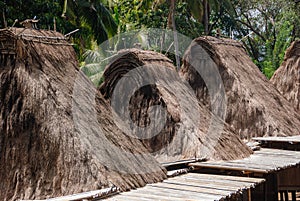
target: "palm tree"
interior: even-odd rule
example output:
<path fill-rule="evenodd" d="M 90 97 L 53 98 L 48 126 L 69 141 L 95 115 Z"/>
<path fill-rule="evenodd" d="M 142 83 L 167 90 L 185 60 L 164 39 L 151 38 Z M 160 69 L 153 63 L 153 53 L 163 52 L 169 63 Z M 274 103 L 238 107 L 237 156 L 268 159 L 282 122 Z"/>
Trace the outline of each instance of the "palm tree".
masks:
<path fill-rule="evenodd" d="M 69 0 L 64 0 L 64 6 L 62 16 L 71 21 L 78 27 L 89 26 L 98 43 L 105 41 L 117 33 L 117 24 L 104 4 L 102 0 L 75 0 L 67 1 Z"/>

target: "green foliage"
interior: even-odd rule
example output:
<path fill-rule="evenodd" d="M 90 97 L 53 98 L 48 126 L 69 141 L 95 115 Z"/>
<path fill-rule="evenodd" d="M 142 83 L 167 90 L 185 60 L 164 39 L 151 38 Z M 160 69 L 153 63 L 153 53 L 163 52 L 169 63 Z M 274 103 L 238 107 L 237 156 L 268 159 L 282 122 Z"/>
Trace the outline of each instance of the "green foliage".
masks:
<path fill-rule="evenodd" d="M 117 32 L 117 25 L 111 15 L 110 12 L 100 0 L 86 1 L 81 1 L 83 0 L 79 1 L 77 5 L 73 5 L 74 10 L 77 15 L 74 19 L 75 21 L 80 20 L 78 21 L 83 21 L 92 28 L 91 29 L 91 30 L 95 37 L 98 42 L 100 43 L 115 35 Z"/>
<path fill-rule="evenodd" d="M 282 23 L 278 25 L 278 32 L 276 35 L 276 39 L 268 40 L 267 41 L 265 46 L 266 48 L 266 55 L 263 61 L 262 60 L 262 65 L 263 73 L 270 79 L 276 70 L 281 64 L 283 62 L 286 49 L 288 48 L 292 40 L 292 36 L 293 26 L 289 21 L 283 21 Z"/>
<path fill-rule="evenodd" d="M 220 30 L 220 21 L 223 21 L 222 17 L 226 15 L 232 17 L 230 18 L 234 18 L 236 14 L 233 6 L 231 1 L 229 0 L 182 0 L 182 1 L 187 3 L 189 11 L 193 18 L 203 26 L 205 31 L 204 30 L 205 35 L 210 35 L 214 34 L 216 28 Z M 206 4 L 207 2 L 207 6 L 205 6 Z"/>
<path fill-rule="evenodd" d="M 92 44 L 92 49 L 90 50 L 86 50 L 84 54 L 83 55 L 84 62 L 81 63 L 81 69 L 85 75 L 87 75 L 95 85 L 95 86 L 99 86 L 102 82 L 103 80 L 102 76 L 103 76 L 104 69 L 108 62 L 106 61 L 108 61 L 105 57 L 105 56 L 98 47 L 97 43 L 94 41 Z"/>
<path fill-rule="evenodd" d="M 168 12 L 165 11 L 166 7 L 166 4 L 162 7 L 154 8 L 155 4 L 155 1 L 143 0 L 120 0 L 115 3 L 114 8 L 114 16 L 119 25 L 119 31 L 122 32 L 130 31 L 140 29 L 144 27 L 163 28 L 166 24 L 166 20 Z"/>
<path fill-rule="evenodd" d="M 18 0 L 11 1 L 5 0 L 7 1 L 0 1 L 0 11 L 3 11 L 4 13 L 1 13 L 0 22 L 1 20 L 0 28 L 4 28 L 4 23 L 3 14 L 4 14 L 7 22 L 7 26 L 12 26 L 16 18 L 20 21 L 27 19 L 31 19 L 35 17 L 40 20 L 39 28 L 46 29 L 53 29 L 53 20 L 55 17 L 57 25 L 57 29 L 64 33 L 68 31 L 71 28 L 69 23 L 65 23 L 63 19 L 60 16 L 62 9 L 62 0 L 30 0 L 32 1 Z M 15 26 L 20 26 L 18 22 Z"/>
<path fill-rule="evenodd" d="M 80 62 L 84 59 L 83 55 L 86 48 L 90 49 L 92 45 L 93 41 L 97 40 L 99 44 L 117 33 L 117 25 L 112 17 L 110 12 L 106 5 L 107 1 L 97 0 L 71 0 L 67 1 L 63 0 L 33 0 L 29 1 L 21 0 L 9 0 L 3 1 L 0 1 L 0 11 L 2 11 L 0 19 L 1 21 L 0 28 L 4 28 L 4 21 L 6 21 L 8 26 L 12 26 L 16 18 L 20 21 L 27 19 L 31 19 L 36 16 L 40 21 L 38 26 L 42 29 L 54 29 L 54 17 L 56 22 L 56 30 L 64 34 L 68 33 L 78 28 L 81 30 L 72 36 L 72 42 L 75 44 L 74 47 L 78 55 Z M 18 22 L 15 26 L 21 26 Z M 4 15 L 6 19 L 2 19 Z M 62 13 L 65 15 L 62 17 Z M 64 8 L 65 5 L 68 6 Z"/>
<path fill-rule="evenodd" d="M 299 2 L 298 5 L 295 1 L 289 0 L 290 1 L 282 0 L 257 0 L 253 1 L 243 0 L 234 0 L 233 4 L 237 13 L 237 17 L 232 21 L 234 22 L 233 31 L 236 39 L 241 39 L 248 51 L 250 55 L 258 66 L 267 77 L 270 78 L 283 61 L 284 55 L 287 48 L 290 44 L 296 38 L 300 31 L 298 29 L 300 21 L 299 14 Z"/>
<path fill-rule="evenodd" d="M 65 8 L 63 14 L 65 19 L 71 23 L 75 27 L 80 29 L 80 34 L 78 34 L 78 37 L 75 37 L 74 41 L 76 45 L 75 48 L 77 51 L 79 56 L 79 60 L 82 61 L 84 60 L 84 55 L 85 49 L 91 49 L 92 43 L 96 40 L 99 44 L 105 41 L 109 38 L 113 36 L 117 33 L 117 25 L 114 19 L 111 14 L 106 1 L 100 0 L 80 0 L 74 1 L 70 0 L 63 4 L 68 6 L 66 10 Z"/>
<path fill-rule="evenodd" d="M 176 23 L 178 32 L 193 39 L 198 37 L 204 34 L 204 27 L 200 20 L 195 20 L 191 11 L 190 8 L 189 4 L 185 2 L 181 2 L 177 4 L 176 11 L 175 21 Z"/>
<path fill-rule="evenodd" d="M 146 0 L 137 1 L 129 0 L 119 0 L 114 6 L 113 15 L 115 20 L 119 25 L 119 32 L 121 33 L 129 31 L 138 30 L 148 28 L 158 28 L 163 29 L 167 28 L 169 8 L 169 5 L 166 0 L 162 2 L 153 0 L 152 1 Z M 185 1 L 178 1 L 176 5 L 176 12 L 175 19 L 178 32 L 187 36 L 194 38 L 199 36 L 203 34 L 203 27 L 202 23 L 196 20 L 193 16 L 190 9 L 190 5 Z"/>
<path fill-rule="evenodd" d="M 166 37 L 147 33 L 147 28 L 154 28 L 165 29 L 168 25 L 168 18 L 170 6 L 169 1 L 157 0 L 33 0 L 29 1 L 21 0 L 0 0 L 0 28 L 7 26 L 12 26 L 16 18 L 20 21 L 36 16 L 40 20 L 39 28 L 53 30 L 55 18 L 57 30 L 65 34 L 78 28 L 81 31 L 71 36 L 79 59 L 82 64 L 84 72 L 98 82 L 104 66 L 97 67 L 93 66 L 98 61 L 103 61 L 104 54 L 95 46 L 117 34 L 135 30 L 143 30 L 132 33 L 144 49 L 149 48 L 156 51 L 162 51 L 161 44 L 162 40 L 168 44 L 174 40 L 172 36 Z M 191 38 L 199 37 L 208 29 L 208 34 L 212 35 L 216 34 L 216 30 L 220 29 L 223 37 L 232 37 L 243 42 L 253 60 L 269 79 L 275 70 L 279 67 L 283 60 L 285 51 L 291 42 L 300 36 L 300 4 L 293 0 L 186 0 L 176 0 L 175 13 L 176 28 L 178 32 Z M 119 36 L 111 40 L 112 51 L 127 47 L 137 41 L 124 41 Z M 205 11 L 205 2 L 209 4 Z M 170 54 L 169 57 L 173 59 L 174 55 Z M 149 36 L 152 40 L 149 45 Z M 203 18 L 208 14 L 208 19 Z M 92 67 L 88 71 L 87 66 Z M 15 26 L 20 26 L 18 22 Z"/>

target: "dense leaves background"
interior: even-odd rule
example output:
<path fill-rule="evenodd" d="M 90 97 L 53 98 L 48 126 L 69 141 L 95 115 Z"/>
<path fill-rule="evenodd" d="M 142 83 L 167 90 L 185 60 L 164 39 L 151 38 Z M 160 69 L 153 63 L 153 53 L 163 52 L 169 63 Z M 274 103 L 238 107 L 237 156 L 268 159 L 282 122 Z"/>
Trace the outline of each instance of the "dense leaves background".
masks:
<path fill-rule="evenodd" d="M 2 28 L 13 25 L 16 19 L 21 21 L 28 18 L 36 18 L 40 20 L 39 28 L 54 30 L 54 22 L 57 30 L 65 34 L 78 28 L 81 30 L 72 36 L 72 41 L 84 68 L 85 72 L 90 72 L 90 76 L 94 76 L 103 70 L 103 66 L 98 70 L 88 70 L 87 65 L 93 66 L 95 62 L 100 62 L 103 56 L 97 44 L 123 32 L 135 30 L 146 30 L 146 28 L 160 28 L 164 29 L 173 27 L 169 13 L 174 13 L 176 29 L 179 33 L 183 34 L 191 38 L 195 38 L 202 35 L 215 35 L 219 34 L 223 37 L 230 37 L 236 40 L 243 42 L 253 60 L 264 74 L 270 78 L 274 72 L 280 65 L 283 59 L 286 48 L 290 45 L 290 43 L 298 38 L 300 33 L 300 3 L 296 0 L 220 0 L 169 0 L 165 1 L 161 0 L 33 0 L 29 1 L 21 0 L 0 0 L 0 28 Z M 120 41 L 114 41 L 116 47 L 121 44 Z M 175 5 L 174 11 L 171 5 L 172 1 Z M 17 22 L 15 26 L 21 26 Z M 169 55 L 173 60 L 173 56 Z M 98 75 L 95 77 L 102 77 Z"/>

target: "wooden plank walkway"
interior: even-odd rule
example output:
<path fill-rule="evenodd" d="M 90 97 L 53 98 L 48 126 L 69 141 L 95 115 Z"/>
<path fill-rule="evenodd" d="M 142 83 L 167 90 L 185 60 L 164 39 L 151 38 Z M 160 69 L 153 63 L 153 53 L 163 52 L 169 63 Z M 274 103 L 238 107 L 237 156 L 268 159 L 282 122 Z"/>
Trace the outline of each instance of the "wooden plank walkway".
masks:
<path fill-rule="evenodd" d="M 288 150 L 300 151 L 300 135 L 296 136 L 282 137 L 260 137 L 254 138 L 252 139 L 260 143 L 260 146 L 267 148 L 283 149 Z"/>
<path fill-rule="evenodd" d="M 175 201 L 192 200 L 211 201 L 227 199 L 237 196 L 243 200 L 247 200 L 249 195 L 251 195 L 251 190 L 259 184 L 271 182 L 268 179 L 260 178 L 245 177 L 222 175 L 212 173 L 208 174 L 200 173 L 188 173 L 182 175 L 169 178 L 161 183 L 149 184 L 142 188 L 141 188 L 127 192 L 123 192 L 111 197 L 103 198 L 109 201 L 123 201 L 128 200 L 135 201 L 139 200 L 152 201 L 156 200 Z M 164 165 L 168 166 L 185 164 L 189 162 L 188 166 L 198 169 L 204 169 L 221 171 L 226 170 L 232 171 L 233 170 L 243 172 L 246 174 L 253 173 L 261 173 L 253 175 L 268 175 L 272 173 L 276 173 L 281 170 L 287 171 L 289 168 L 293 168 L 300 164 L 300 151 L 293 151 L 278 149 L 262 148 L 259 150 L 254 152 L 250 157 L 238 160 L 226 161 L 218 161 L 196 162 L 189 160 L 170 163 Z M 107 189 L 105 190 L 95 191 L 57 198 L 50 199 L 54 201 L 71 200 L 80 200 L 84 199 L 91 200 L 99 200 L 105 195 L 111 192 L 118 193 L 117 189 Z M 186 172 L 185 169 L 189 170 L 189 168 L 185 168 L 178 172 Z M 276 189 L 272 189 L 277 194 L 278 194 Z"/>
<path fill-rule="evenodd" d="M 191 163 L 188 165 L 198 168 L 205 168 L 223 170 L 229 170 L 245 172 L 250 173 L 261 173 L 266 174 L 296 166 L 296 165 L 300 164 L 300 151 L 293 151 L 263 148 L 254 152 L 254 154 L 247 158 L 238 160 L 226 161 L 215 161 L 203 162 Z"/>
<path fill-rule="evenodd" d="M 264 141 L 277 142 L 281 142 L 296 143 L 300 143 L 300 135 L 296 135 L 298 136 L 281 137 L 260 137 L 252 138 L 253 140 L 258 141 Z"/>
<path fill-rule="evenodd" d="M 266 180 L 259 178 L 252 178 L 231 176 L 217 175 L 205 174 L 191 173 L 187 173 L 189 174 L 181 175 L 176 177 L 170 178 L 160 183 L 153 184 L 149 184 L 142 188 L 122 193 L 113 197 L 105 199 L 109 201 L 141 200 L 152 201 L 156 200 L 173 201 L 194 200 L 209 201 L 220 200 L 227 197 L 238 194 L 242 194 L 244 189 L 245 190 L 252 188 L 259 184 L 264 182 Z"/>

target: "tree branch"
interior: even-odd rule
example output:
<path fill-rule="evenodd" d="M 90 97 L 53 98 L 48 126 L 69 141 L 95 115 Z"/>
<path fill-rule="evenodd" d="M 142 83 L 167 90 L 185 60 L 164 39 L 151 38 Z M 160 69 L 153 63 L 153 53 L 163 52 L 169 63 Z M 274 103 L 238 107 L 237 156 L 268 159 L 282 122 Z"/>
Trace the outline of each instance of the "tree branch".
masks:
<path fill-rule="evenodd" d="M 242 21 L 242 20 L 237 19 L 237 22 L 239 22 L 244 25 L 246 26 L 257 35 L 265 42 L 267 41 L 267 39 L 255 29 L 252 27 L 252 25 Z"/>

